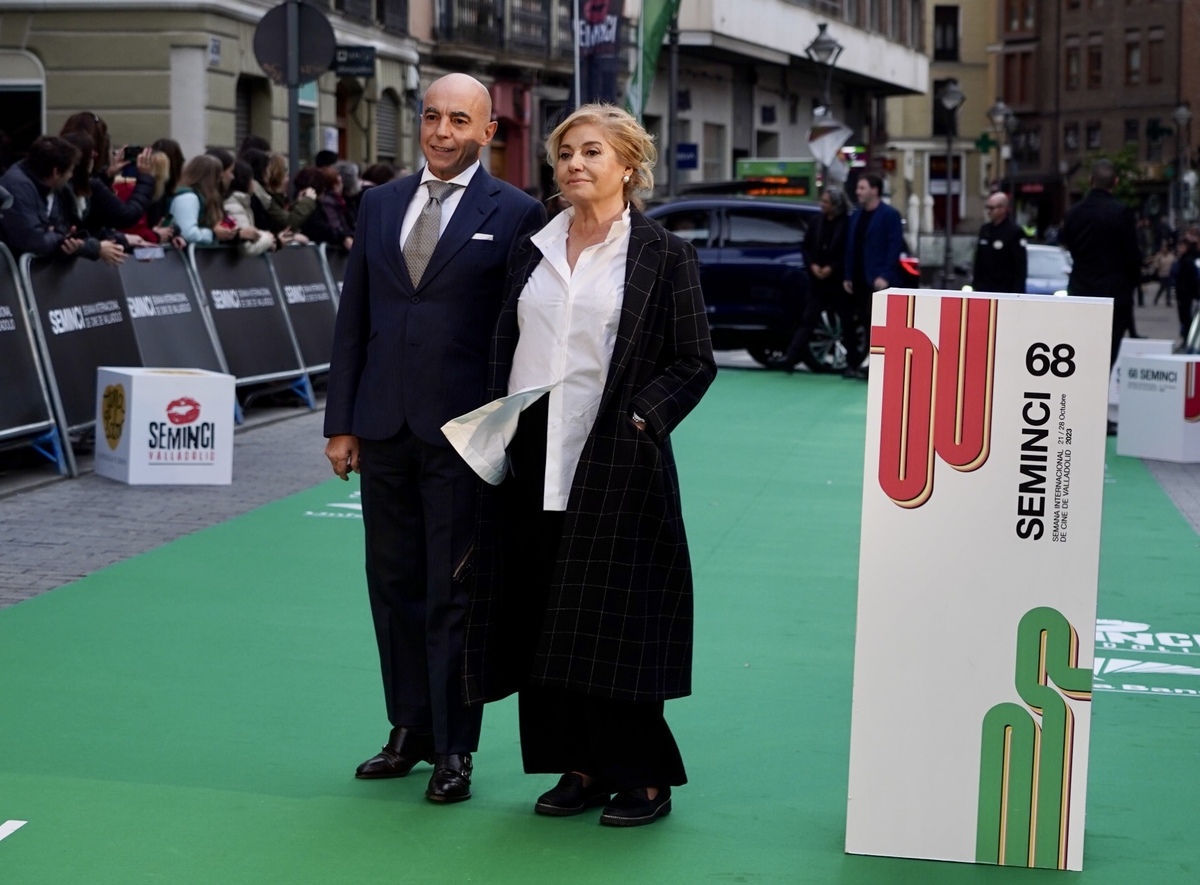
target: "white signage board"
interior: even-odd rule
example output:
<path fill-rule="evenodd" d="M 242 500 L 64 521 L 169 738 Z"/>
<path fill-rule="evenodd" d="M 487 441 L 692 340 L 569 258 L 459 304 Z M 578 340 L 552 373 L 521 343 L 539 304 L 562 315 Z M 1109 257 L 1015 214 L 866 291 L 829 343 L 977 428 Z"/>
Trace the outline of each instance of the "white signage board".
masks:
<path fill-rule="evenodd" d="M 846 842 L 849 853 L 1081 870 L 1103 478 L 1111 316 L 1111 300 L 888 289 L 875 295 L 872 319 Z"/>
<path fill-rule="evenodd" d="M 1121 339 L 1117 359 L 1111 371 L 1108 402 L 1110 406 L 1119 406 L 1121 382 L 1123 370 L 1123 361 L 1129 356 L 1168 354 L 1172 353 L 1174 344 L 1173 340 L 1163 339 L 1132 338 L 1126 337 Z M 1110 418 L 1115 421 L 1118 417 L 1110 412 Z"/>
<path fill-rule="evenodd" d="M 1184 463 L 1200 463 L 1200 355 L 1167 354 L 1154 356 L 1146 355 L 1126 358 L 1121 410 L 1122 418 L 1118 428 L 1117 454 Z"/>
<path fill-rule="evenodd" d="M 95 468 L 96 474 L 130 484 L 196 485 L 227 485 L 232 482 L 235 376 L 196 369 L 172 369 L 99 367 L 97 378 Z"/>

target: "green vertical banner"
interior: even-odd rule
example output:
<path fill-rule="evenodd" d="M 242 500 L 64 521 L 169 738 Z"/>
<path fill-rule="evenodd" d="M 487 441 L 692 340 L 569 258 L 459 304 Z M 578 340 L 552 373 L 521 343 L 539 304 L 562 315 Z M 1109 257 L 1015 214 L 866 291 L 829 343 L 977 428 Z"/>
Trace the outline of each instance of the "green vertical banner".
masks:
<path fill-rule="evenodd" d="M 682 0 L 643 0 L 642 8 L 640 57 L 637 68 L 630 80 L 627 103 L 630 112 L 641 120 L 650 95 L 663 42 L 672 20 L 678 13 Z"/>

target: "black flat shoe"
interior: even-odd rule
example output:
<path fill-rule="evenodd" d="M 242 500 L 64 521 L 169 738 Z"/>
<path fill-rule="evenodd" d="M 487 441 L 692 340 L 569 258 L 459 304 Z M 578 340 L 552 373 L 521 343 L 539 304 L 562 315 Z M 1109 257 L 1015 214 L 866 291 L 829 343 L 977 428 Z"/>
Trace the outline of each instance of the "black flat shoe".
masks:
<path fill-rule="evenodd" d="M 614 796 L 602 813 L 599 820 L 600 824 L 609 826 L 626 827 L 648 825 L 671 812 L 671 787 L 661 787 L 655 799 L 649 799 L 645 787 L 621 792 Z"/>
<path fill-rule="evenodd" d="M 394 727 L 391 731 L 388 742 L 379 753 L 359 765 L 355 774 L 356 778 L 365 779 L 397 778 L 406 776 L 417 763 L 423 761 L 432 763 L 434 758 L 432 734 L 417 734 L 404 727 Z"/>
<path fill-rule="evenodd" d="M 471 777 L 473 769 L 471 755 L 467 754 L 437 754 L 434 762 L 435 770 L 430 780 L 425 795 L 428 800 L 443 803 L 451 803 L 471 799 Z"/>
<path fill-rule="evenodd" d="M 556 786 L 539 797 L 534 807 L 535 813 L 548 816 L 570 816 L 582 813 L 589 808 L 608 804 L 613 791 L 597 780 L 590 786 L 584 786 L 582 777 L 574 773 L 565 773 Z"/>

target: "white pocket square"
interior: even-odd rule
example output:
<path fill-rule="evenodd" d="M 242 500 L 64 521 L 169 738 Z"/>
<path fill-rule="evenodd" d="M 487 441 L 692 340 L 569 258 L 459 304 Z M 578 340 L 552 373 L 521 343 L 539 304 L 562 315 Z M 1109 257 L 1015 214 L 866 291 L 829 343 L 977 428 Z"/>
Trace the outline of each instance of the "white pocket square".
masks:
<path fill-rule="evenodd" d="M 487 233 L 475 233 L 472 237 L 473 241 L 474 240 L 494 241 L 494 235 Z"/>

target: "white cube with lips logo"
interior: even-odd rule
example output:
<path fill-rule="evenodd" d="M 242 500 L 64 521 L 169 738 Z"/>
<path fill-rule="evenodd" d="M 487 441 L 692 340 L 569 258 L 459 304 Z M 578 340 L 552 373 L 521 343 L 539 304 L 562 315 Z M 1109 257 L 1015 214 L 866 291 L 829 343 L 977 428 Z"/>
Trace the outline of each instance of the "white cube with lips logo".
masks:
<path fill-rule="evenodd" d="M 99 367 L 97 373 L 95 471 L 99 475 L 130 484 L 187 485 L 227 485 L 232 482 L 233 436 L 235 413 L 235 376 L 203 370 L 129 367 Z"/>

